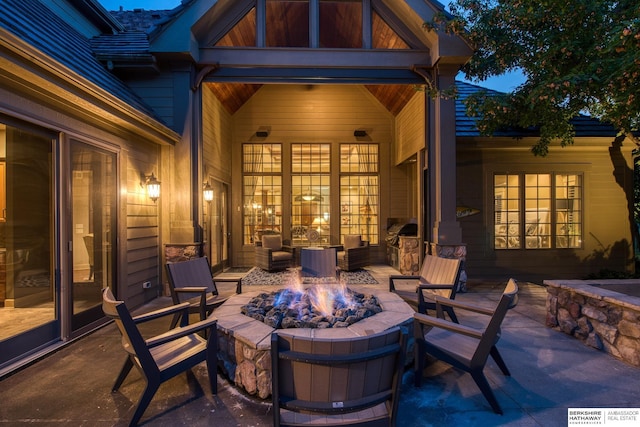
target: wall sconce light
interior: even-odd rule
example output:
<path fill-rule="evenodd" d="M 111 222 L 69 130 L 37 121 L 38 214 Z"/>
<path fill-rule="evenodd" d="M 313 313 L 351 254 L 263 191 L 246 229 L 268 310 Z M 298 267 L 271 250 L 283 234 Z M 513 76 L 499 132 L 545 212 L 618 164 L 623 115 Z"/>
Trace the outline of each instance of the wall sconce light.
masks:
<path fill-rule="evenodd" d="M 354 131 L 354 137 L 363 137 L 367 136 L 367 131 L 363 129 L 357 129 L 355 130 Z"/>
<path fill-rule="evenodd" d="M 150 175 L 143 175 L 143 180 L 145 184 L 141 183 L 141 186 L 146 187 L 147 194 L 150 199 L 155 202 L 159 198 L 160 194 L 160 182 L 156 178 L 153 173 Z"/>
<path fill-rule="evenodd" d="M 210 202 L 213 200 L 214 194 L 213 188 L 210 185 L 208 181 L 204 186 L 203 193 L 203 199 L 208 202 Z"/>

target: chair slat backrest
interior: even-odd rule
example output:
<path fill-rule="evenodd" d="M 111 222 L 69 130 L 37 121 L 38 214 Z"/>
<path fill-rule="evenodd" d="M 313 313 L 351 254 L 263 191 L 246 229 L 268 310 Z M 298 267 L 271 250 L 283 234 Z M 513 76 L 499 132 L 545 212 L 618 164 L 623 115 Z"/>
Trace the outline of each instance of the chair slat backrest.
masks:
<path fill-rule="evenodd" d="M 103 298 L 102 309 L 106 316 L 114 320 L 122 336 L 122 343 L 124 348 L 128 353 L 133 354 L 139 359 L 142 366 L 151 367 L 156 367 L 157 371 L 157 366 L 150 352 L 142 335 L 124 302 L 116 300 L 110 288 L 105 288 L 103 291 Z"/>
<path fill-rule="evenodd" d="M 490 320 L 486 326 L 482 337 L 473 357 L 474 363 L 484 365 L 492 347 L 495 343 L 500 334 L 501 325 L 509 309 L 515 307 L 518 299 L 517 295 L 518 291 L 518 287 L 517 283 L 514 279 L 510 279 L 507 284 Z"/>
<path fill-rule="evenodd" d="M 443 258 L 431 255 L 425 255 L 420 275 L 421 282 L 432 284 L 452 284 L 452 290 L 433 290 L 434 293 L 443 297 L 452 298 L 451 292 L 455 293 L 458 279 L 460 274 L 462 260 L 453 258 Z"/>
<path fill-rule="evenodd" d="M 213 281 L 211 272 L 207 257 L 190 259 L 186 261 L 166 264 L 170 286 L 175 288 L 186 287 L 206 287 L 207 291 L 217 295 L 218 291 L 214 281 Z M 183 302 L 179 300 L 175 293 L 171 293 L 174 298 L 174 305 Z"/>
<path fill-rule="evenodd" d="M 403 370 L 406 347 L 406 330 L 395 327 L 384 332 L 369 336 L 350 339 L 321 339 L 273 333 L 271 347 L 272 355 L 273 393 L 275 425 L 279 425 L 279 412 L 281 407 L 294 411 L 310 411 L 317 414 L 349 413 L 372 407 L 387 401 L 391 418 L 395 416 L 400 383 L 400 376 Z"/>
<path fill-rule="evenodd" d="M 453 258 L 443 258 L 430 255 L 425 255 L 420 275 L 423 279 L 429 283 L 440 284 L 447 284 L 452 282 L 457 279 L 458 271 L 462 260 Z"/>

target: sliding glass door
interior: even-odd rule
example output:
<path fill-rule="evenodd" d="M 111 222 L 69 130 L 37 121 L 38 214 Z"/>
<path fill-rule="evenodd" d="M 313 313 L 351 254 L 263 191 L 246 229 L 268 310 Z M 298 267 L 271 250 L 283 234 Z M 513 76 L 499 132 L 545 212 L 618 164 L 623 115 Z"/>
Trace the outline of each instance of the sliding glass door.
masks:
<path fill-rule="evenodd" d="M 115 259 L 114 255 L 116 227 L 116 202 L 117 188 L 116 155 L 83 143 L 72 141 L 71 148 L 71 163 L 72 173 L 71 196 L 72 272 L 71 297 L 72 319 L 71 323 L 72 335 L 104 318 L 101 308 L 101 289 L 113 286 Z"/>

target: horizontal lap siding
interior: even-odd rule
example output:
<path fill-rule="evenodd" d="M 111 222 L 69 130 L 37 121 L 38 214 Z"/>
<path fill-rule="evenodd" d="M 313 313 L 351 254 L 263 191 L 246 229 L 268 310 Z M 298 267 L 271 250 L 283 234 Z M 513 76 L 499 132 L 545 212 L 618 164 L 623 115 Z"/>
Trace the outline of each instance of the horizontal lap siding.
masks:
<path fill-rule="evenodd" d="M 211 91 L 204 85 L 202 98 L 203 106 L 202 108 L 203 114 L 202 120 L 203 124 L 203 149 L 204 171 L 205 177 L 212 176 L 216 179 L 226 183 L 231 182 L 232 127 L 231 117 L 226 111 Z"/>
<path fill-rule="evenodd" d="M 289 159 L 290 143 L 332 143 L 332 150 L 339 148 L 337 144 L 358 142 L 353 135 L 355 129 L 366 128 L 371 141 L 379 144 L 381 165 L 380 224 L 380 242 L 384 240 L 386 221 L 389 209 L 390 185 L 389 174 L 391 146 L 394 130 L 394 118 L 364 87 L 357 85 L 263 85 L 233 116 L 233 183 L 231 207 L 234 215 L 232 219 L 233 259 L 234 265 L 252 265 L 254 257 L 253 247 L 242 243 L 241 217 L 236 213 L 241 212 L 242 200 L 241 145 L 246 142 L 283 143 L 283 158 Z M 382 262 L 385 256 L 377 245 L 372 249 L 371 262 Z M 266 139 L 255 139 L 255 132 L 262 126 L 268 126 L 272 129 Z M 283 184 L 284 195 L 290 190 L 290 183 L 285 176 Z M 338 201 L 338 186 L 332 190 L 332 200 Z"/>
<path fill-rule="evenodd" d="M 609 152 L 610 141 L 603 139 L 598 142 L 591 139 L 588 144 L 578 139 L 573 146 L 562 149 L 554 147 L 546 158 L 533 157 L 525 142 L 494 140 L 483 148 L 475 147 L 466 142 L 458 142 L 457 167 L 457 181 L 458 203 L 480 209 L 481 213 L 459 220 L 463 233 L 463 240 L 467 245 L 467 259 L 465 265 L 469 279 L 480 278 L 506 278 L 510 276 L 537 282 L 550 278 L 582 278 L 606 268 L 617 271 L 624 271 L 630 267 L 627 263 L 632 254 L 629 214 L 624 190 L 616 182 Z M 493 172 L 582 172 L 584 179 L 584 219 L 583 248 L 575 249 L 495 250 L 493 242 Z M 616 173 L 628 188 L 632 188 L 631 170 L 623 167 Z M 627 166 L 631 166 L 630 146 L 623 151 Z M 495 150 L 500 147 L 511 148 L 519 145 L 523 149 Z"/>
<path fill-rule="evenodd" d="M 141 184 L 141 174 L 150 174 L 152 171 L 162 184 L 163 176 L 159 176 L 160 147 L 150 144 L 129 148 L 127 162 L 127 171 L 126 216 L 125 220 L 126 234 L 126 255 L 122 267 L 126 273 L 126 287 L 125 291 L 128 303 L 135 307 L 156 296 L 160 285 L 160 220 L 159 213 L 160 200 L 154 203 L 146 194 L 146 189 Z M 151 281 L 152 290 L 143 290 L 142 283 L 146 281 Z M 166 182 L 161 189 L 161 196 L 167 191 L 169 187 Z"/>

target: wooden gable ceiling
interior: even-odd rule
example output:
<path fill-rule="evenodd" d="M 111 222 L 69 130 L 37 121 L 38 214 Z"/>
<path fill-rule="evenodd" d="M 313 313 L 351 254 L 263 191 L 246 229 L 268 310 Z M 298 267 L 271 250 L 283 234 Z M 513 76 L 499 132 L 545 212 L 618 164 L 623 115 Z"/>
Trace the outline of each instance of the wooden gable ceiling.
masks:
<path fill-rule="evenodd" d="M 267 47 L 283 47 L 292 48 L 309 46 L 309 8 L 308 2 L 292 1 L 266 1 L 266 38 L 265 43 Z M 362 49 L 362 2 L 320 2 L 320 45 L 324 48 Z M 235 83 L 206 83 L 230 114 L 234 113 L 262 86 L 259 84 Z M 393 115 L 397 115 L 416 91 L 414 85 L 367 85 L 365 86 L 382 105 Z M 256 45 L 256 13 L 254 7 L 214 45 L 218 47 L 248 47 Z M 408 44 L 376 13 L 372 12 L 372 49 L 410 49 Z"/>

